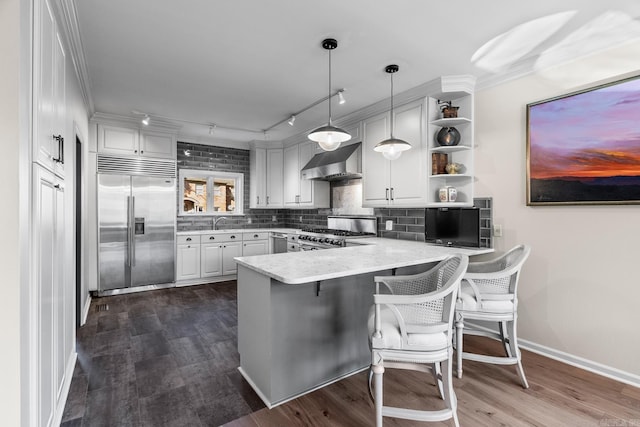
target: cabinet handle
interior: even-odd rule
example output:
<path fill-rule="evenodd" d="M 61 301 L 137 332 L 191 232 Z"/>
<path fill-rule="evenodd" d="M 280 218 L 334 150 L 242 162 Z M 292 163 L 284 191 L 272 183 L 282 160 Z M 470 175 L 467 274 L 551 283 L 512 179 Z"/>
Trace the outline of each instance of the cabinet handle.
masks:
<path fill-rule="evenodd" d="M 258 195 L 257 197 L 257 203 L 259 206 L 260 203 L 260 199 Z"/>
<path fill-rule="evenodd" d="M 236 237 L 237 236 L 233 235 L 229 237 L 232 239 L 235 239 Z"/>
<path fill-rule="evenodd" d="M 394 199 L 394 189 L 392 186 L 390 194 L 390 200 L 393 201 Z"/>
<path fill-rule="evenodd" d="M 210 236 L 209 239 L 210 240 L 215 240 L 215 237 L 214 236 Z"/>
<path fill-rule="evenodd" d="M 64 138 L 60 135 L 53 135 L 52 138 L 58 142 L 58 157 L 53 159 L 54 162 L 64 164 L 64 152 L 63 147 Z"/>
<path fill-rule="evenodd" d="M 267 196 L 266 199 L 266 203 L 268 206 L 269 202 L 269 196 Z"/>
<path fill-rule="evenodd" d="M 186 241 L 190 241 L 193 239 L 190 238 L 186 238 Z"/>
<path fill-rule="evenodd" d="M 257 238 L 260 236 L 258 234 L 253 234 L 255 235 L 252 237 Z"/>
<path fill-rule="evenodd" d="M 137 155 L 138 150 L 134 150 L 134 154 L 135 152 Z"/>
<path fill-rule="evenodd" d="M 56 184 L 55 183 L 54 188 L 59 189 L 61 188 L 60 185 L 61 184 Z"/>
<path fill-rule="evenodd" d="M 389 200 L 389 188 L 386 188 L 385 191 L 385 199 L 388 200 Z"/>
<path fill-rule="evenodd" d="M 143 154 L 144 152 L 145 151 L 141 150 L 140 153 Z"/>

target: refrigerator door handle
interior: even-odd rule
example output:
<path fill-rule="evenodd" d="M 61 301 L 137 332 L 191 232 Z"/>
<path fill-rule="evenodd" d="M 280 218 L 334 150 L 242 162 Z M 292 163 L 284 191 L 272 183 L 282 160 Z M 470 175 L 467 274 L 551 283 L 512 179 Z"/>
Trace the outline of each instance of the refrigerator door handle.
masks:
<path fill-rule="evenodd" d="M 127 266 L 131 266 L 131 233 L 132 229 L 131 218 L 131 196 L 127 196 L 127 239 L 126 262 Z"/>
<path fill-rule="evenodd" d="M 135 242 L 135 196 L 132 196 L 131 199 L 132 200 L 131 205 L 130 216 L 129 221 L 130 235 L 131 245 L 130 243 L 131 253 L 131 265 L 132 267 L 136 265 Z"/>

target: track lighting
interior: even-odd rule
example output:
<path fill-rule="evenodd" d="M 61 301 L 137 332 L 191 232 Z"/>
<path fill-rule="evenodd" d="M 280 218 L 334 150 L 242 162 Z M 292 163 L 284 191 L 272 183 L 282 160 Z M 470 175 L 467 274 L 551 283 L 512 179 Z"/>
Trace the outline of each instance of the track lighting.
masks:
<path fill-rule="evenodd" d="M 142 124 L 146 126 L 148 126 L 150 122 L 150 118 L 148 114 L 145 114 L 144 118 L 141 121 Z"/>
<path fill-rule="evenodd" d="M 291 115 L 290 119 L 288 120 L 288 124 L 291 126 L 293 126 L 295 122 L 296 118 L 296 116 L 295 115 Z"/>
<path fill-rule="evenodd" d="M 328 103 L 329 115 L 328 124 L 312 131 L 308 136 L 309 139 L 318 143 L 323 150 L 328 151 L 334 151 L 339 147 L 341 143 L 351 139 L 351 135 L 344 130 L 332 125 L 331 114 L 331 103 L 332 99 L 331 92 L 331 51 L 338 46 L 336 39 L 325 39 L 322 43 L 322 47 L 329 52 L 329 90 Z"/>
<path fill-rule="evenodd" d="M 214 124 L 209 126 L 209 135 L 213 135 L 213 133 L 214 133 L 217 126 L 217 125 Z"/>
<path fill-rule="evenodd" d="M 343 94 L 344 90 L 344 89 L 338 91 L 339 104 L 341 105 L 345 103 L 346 101 Z"/>

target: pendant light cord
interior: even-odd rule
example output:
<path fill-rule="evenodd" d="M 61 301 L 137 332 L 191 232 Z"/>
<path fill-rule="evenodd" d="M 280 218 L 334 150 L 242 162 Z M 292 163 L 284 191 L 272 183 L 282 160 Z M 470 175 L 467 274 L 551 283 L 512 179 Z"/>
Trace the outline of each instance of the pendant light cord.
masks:
<path fill-rule="evenodd" d="M 394 72 L 390 73 L 391 81 L 391 99 L 390 120 L 390 134 L 392 140 L 393 138 L 394 123 L 393 108 L 393 76 Z"/>
<path fill-rule="evenodd" d="M 329 68 L 329 92 L 328 90 L 329 96 L 328 101 L 329 107 L 328 105 L 329 113 L 329 120 L 328 125 L 332 127 L 331 109 L 331 50 L 333 49 L 328 49 L 329 55 L 329 62 L 328 60 Z"/>

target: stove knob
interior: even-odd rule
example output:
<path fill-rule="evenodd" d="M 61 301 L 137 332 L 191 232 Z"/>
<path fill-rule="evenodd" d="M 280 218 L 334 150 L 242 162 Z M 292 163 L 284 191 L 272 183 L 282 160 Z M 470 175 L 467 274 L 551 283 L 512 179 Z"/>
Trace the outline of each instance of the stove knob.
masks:
<path fill-rule="evenodd" d="M 327 238 L 325 238 L 324 241 L 326 243 L 330 243 L 331 241 L 331 239 Z"/>
<path fill-rule="evenodd" d="M 299 236 L 299 240 L 307 240 L 307 236 L 303 235 L 301 236 Z"/>

